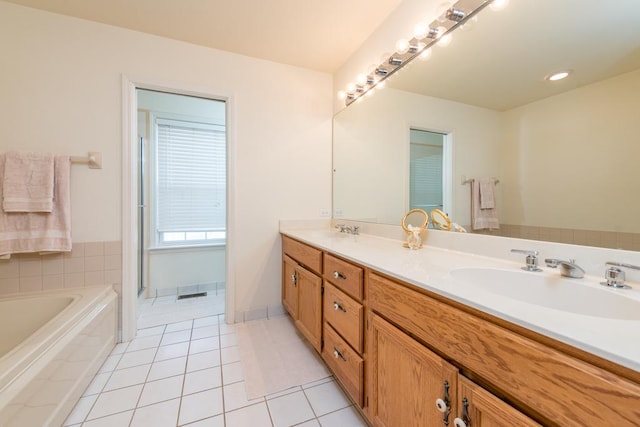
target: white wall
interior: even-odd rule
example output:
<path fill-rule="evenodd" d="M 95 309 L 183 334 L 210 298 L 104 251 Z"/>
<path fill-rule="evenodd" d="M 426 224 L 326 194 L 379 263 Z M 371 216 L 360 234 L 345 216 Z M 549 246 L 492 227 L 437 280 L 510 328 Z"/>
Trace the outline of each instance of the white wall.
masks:
<path fill-rule="evenodd" d="M 72 226 L 74 242 L 121 240 L 122 115 L 121 82 L 123 74 L 139 80 L 229 97 L 231 107 L 230 133 L 235 187 L 231 189 L 236 203 L 232 221 L 238 228 L 231 230 L 233 269 L 236 282 L 236 299 L 232 310 L 241 311 L 280 303 L 280 248 L 277 223 L 280 218 L 317 218 L 320 209 L 331 206 L 331 105 L 332 75 L 261 60 L 0 2 L 0 112 L 4 125 L 0 127 L 0 151 L 18 149 L 82 155 L 88 151 L 103 152 L 103 170 L 90 170 L 78 165 L 72 168 Z"/>
<path fill-rule="evenodd" d="M 389 224 L 398 224 L 409 206 L 409 129 L 413 128 L 441 132 L 450 135 L 452 147 L 452 198 L 454 210 L 448 213 L 454 221 L 463 224 L 470 224 L 470 185 L 461 185 L 461 176 L 499 176 L 500 169 L 499 154 L 502 124 L 502 114 L 491 110 L 393 89 L 386 88 L 339 112 L 336 116 L 334 128 L 334 137 L 339 143 L 334 146 L 334 192 L 335 210 L 341 211 L 345 218 Z M 498 201 L 500 210 L 503 197 L 499 196 Z"/>
<path fill-rule="evenodd" d="M 640 70 L 638 70 L 504 112 L 506 135 L 499 150 L 502 160 L 501 185 L 506 203 L 502 212 L 502 222 L 533 226 L 551 226 L 560 228 L 639 233 L 640 227 L 640 181 L 638 175 L 640 120 Z"/>

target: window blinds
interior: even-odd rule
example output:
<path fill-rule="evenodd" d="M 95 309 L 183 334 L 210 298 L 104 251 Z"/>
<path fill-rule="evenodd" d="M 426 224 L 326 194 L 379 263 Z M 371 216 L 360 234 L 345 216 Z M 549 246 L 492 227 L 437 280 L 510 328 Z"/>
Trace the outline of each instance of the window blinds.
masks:
<path fill-rule="evenodd" d="M 156 227 L 159 233 L 170 232 L 207 231 L 224 230 L 226 226 L 226 143 L 224 126 L 220 126 L 175 120 L 157 119 L 157 178 Z"/>

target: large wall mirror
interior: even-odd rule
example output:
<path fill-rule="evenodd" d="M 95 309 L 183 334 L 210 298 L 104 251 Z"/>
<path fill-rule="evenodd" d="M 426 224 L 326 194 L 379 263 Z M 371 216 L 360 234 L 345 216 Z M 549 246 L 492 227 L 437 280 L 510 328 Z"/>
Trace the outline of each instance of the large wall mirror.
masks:
<path fill-rule="evenodd" d="M 443 134 L 443 207 L 452 220 L 471 231 L 471 186 L 462 182 L 471 178 L 492 177 L 499 181 L 494 190 L 500 224 L 499 230 L 474 230 L 487 234 L 640 251 L 640 24 L 640 2 L 633 0 L 586 1 L 582 0 L 512 0 L 504 10 L 483 9 L 472 22 L 454 31 L 452 42 L 446 47 L 434 46 L 429 60 L 415 60 L 387 80 L 385 87 L 343 109 L 334 118 L 334 218 L 396 225 L 410 206 L 411 129 Z M 553 82 L 545 77 L 566 69 L 570 76 Z"/>

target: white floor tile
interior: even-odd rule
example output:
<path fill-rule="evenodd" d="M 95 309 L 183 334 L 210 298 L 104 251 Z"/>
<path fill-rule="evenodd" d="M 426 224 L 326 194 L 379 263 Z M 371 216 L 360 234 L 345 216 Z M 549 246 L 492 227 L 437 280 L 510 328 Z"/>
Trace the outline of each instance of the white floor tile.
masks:
<path fill-rule="evenodd" d="M 167 325 L 166 326 L 165 333 L 192 329 L 193 324 L 193 320 L 186 320 L 188 321 L 184 321 L 175 323 L 171 323 Z"/>
<path fill-rule="evenodd" d="M 129 344 L 127 351 L 128 352 L 152 348 L 155 348 L 159 346 L 162 335 L 155 335 L 151 336 L 145 336 L 133 339 Z"/>
<path fill-rule="evenodd" d="M 220 350 L 213 350 L 206 352 L 192 354 L 188 356 L 187 368 L 187 372 L 210 368 L 221 364 L 221 359 Z"/>
<path fill-rule="evenodd" d="M 153 361 L 157 351 L 154 347 L 150 349 L 142 350 L 124 353 L 122 357 L 117 365 L 116 369 L 121 369 L 148 364 Z"/>
<path fill-rule="evenodd" d="M 90 395 L 92 396 L 83 397 L 79 400 L 72 412 L 68 416 L 63 425 L 68 426 L 79 423 L 83 422 L 97 399 L 99 395 Z"/>
<path fill-rule="evenodd" d="M 143 387 L 142 385 L 138 385 L 134 386 L 107 392 L 101 393 L 98 398 L 88 416 L 87 419 L 94 419 L 133 409 L 135 408 Z"/>
<path fill-rule="evenodd" d="M 194 319 L 193 324 L 193 328 L 199 328 L 204 326 L 217 325 L 218 325 L 219 321 L 217 316 L 208 316 L 206 317 L 205 317 Z"/>
<path fill-rule="evenodd" d="M 184 342 L 186 343 L 181 343 L 164 346 L 159 347 L 156 354 L 155 361 L 159 361 L 185 356 L 189 353 L 189 342 Z"/>
<path fill-rule="evenodd" d="M 262 403 L 252 405 L 233 411 L 225 413 L 226 427 L 272 427 L 272 425 L 266 403 L 262 402 Z"/>
<path fill-rule="evenodd" d="M 322 427 L 333 427 L 337 426 L 344 427 L 366 427 L 368 426 L 353 407 L 348 407 L 343 409 L 342 409 L 323 416 L 318 419 Z"/>
<path fill-rule="evenodd" d="M 334 380 L 320 385 L 306 389 L 304 391 L 317 417 L 350 406 L 351 403 L 339 387 Z"/>
<path fill-rule="evenodd" d="M 289 394 L 297 392 L 302 390 L 303 389 L 299 386 L 296 386 L 289 388 L 266 396 L 266 399 L 271 399 Z"/>
<path fill-rule="evenodd" d="M 185 379 L 183 391 L 184 395 L 195 393 L 209 389 L 222 386 L 221 369 L 220 367 L 214 367 L 208 369 L 192 372 L 185 375 Z"/>
<path fill-rule="evenodd" d="M 148 364 L 130 368 L 122 369 L 114 371 L 105 386 L 103 391 L 108 391 L 126 387 L 138 384 L 144 384 L 147 378 L 151 365 L 152 364 Z"/>
<path fill-rule="evenodd" d="M 161 341 L 161 345 L 167 345 L 174 344 L 182 342 L 188 342 L 191 338 L 191 330 L 191 329 L 173 332 L 169 332 L 164 334 Z"/>
<path fill-rule="evenodd" d="M 222 388 L 217 388 L 189 395 L 183 396 L 181 406 L 179 417 L 179 423 L 180 425 L 218 415 L 223 413 L 223 407 Z"/>
<path fill-rule="evenodd" d="M 207 418 L 203 420 L 188 424 L 189 425 L 185 427 L 224 427 L 224 415 L 218 415 L 218 416 Z"/>
<path fill-rule="evenodd" d="M 264 401 L 264 398 L 260 398 L 248 400 L 244 381 L 224 386 L 223 390 L 225 406 L 225 411 L 232 411 L 247 406 Z"/>
<path fill-rule="evenodd" d="M 241 381 L 244 379 L 241 363 L 236 361 L 235 363 L 227 364 L 222 366 L 222 370 L 223 384 L 226 385 Z"/>
<path fill-rule="evenodd" d="M 180 406 L 180 398 L 171 400 L 144 407 L 140 407 L 135 410 L 130 426 L 131 427 L 175 427 L 177 423 L 178 413 Z"/>
<path fill-rule="evenodd" d="M 221 336 L 227 334 L 231 333 L 235 333 L 236 327 L 234 324 L 220 323 L 219 328 Z"/>
<path fill-rule="evenodd" d="M 111 375 L 111 372 L 107 372 L 105 373 L 99 373 L 95 375 L 93 380 L 85 390 L 83 396 L 95 395 L 101 392 L 109 379 Z"/>
<path fill-rule="evenodd" d="M 116 367 L 122 356 L 122 354 L 115 354 L 117 355 L 112 355 L 108 356 L 103 364 L 99 370 L 99 373 L 108 372 L 114 371 Z"/>
<path fill-rule="evenodd" d="M 220 347 L 223 348 L 234 346 L 238 346 L 237 336 L 234 332 L 230 332 L 232 333 L 220 335 Z"/>
<path fill-rule="evenodd" d="M 316 419 L 312 419 L 312 420 L 299 424 L 295 427 L 321 427 L 319 421 Z"/>
<path fill-rule="evenodd" d="M 190 341 L 189 354 L 193 354 L 208 351 L 214 350 L 219 348 L 219 339 L 216 335 L 216 337 L 211 337 L 194 340 Z"/>
<path fill-rule="evenodd" d="M 145 406 L 180 397 L 182 394 L 182 390 L 184 379 L 183 375 L 176 376 L 148 382 L 145 384 L 139 401 L 138 406 Z"/>
<path fill-rule="evenodd" d="M 333 376 L 331 375 L 330 375 L 325 378 L 309 383 L 303 384 L 301 388 L 305 389 L 317 386 L 334 380 Z"/>
<path fill-rule="evenodd" d="M 149 337 L 147 336 L 162 335 L 165 331 L 165 327 L 166 326 L 162 325 L 161 326 L 151 327 L 150 328 L 138 329 L 136 334 L 136 338 Z"/>
<path fill-rule="evenodd" d="M 82 424 L 82 427 L 129 427 L 130 421 L 133 414 L 133 409 L 125 412 L 119 413 L 109 416 L 88 421 Z"/>
<path fill-rule="evenodd" d="M 187 358 L 184 356 L 181 357 L 155 362 L 151 365 L 151 367 L 148 378 L 148 381 L 152 381 L 160 379 L 184 374 L 185 372 Z"/>
<path fill-rule="evenodd" d="M 227 364 L 241 361 L 240 360 L 240 355 L 239 348 L 236 344 L 236 346 L 232 346 L 224 348 L 221 348 L 221 358 L 222 364 Z"/>
<path fill-rule="evenodd" d="M 219 329 L 217 324 L 213 325 L 205 326 L 197 328 L 194 328 L 192 332 L 192 339 L 197 339 L 211 337 L 219 335 Z"/>
<path fill-rule="evenodd" d="M 287 427 L 316 418 L 303 392 L 299 392 L 290 394 L 266 401 L 275 427 Z"/>
<path fill-rule="evenodd" d="M 114 348 L 111 353 L 111 355 L 121 354 L 125 352 L 127 347 L 129 343 L 127 342 L 123 343 L 118 343 Z"/>

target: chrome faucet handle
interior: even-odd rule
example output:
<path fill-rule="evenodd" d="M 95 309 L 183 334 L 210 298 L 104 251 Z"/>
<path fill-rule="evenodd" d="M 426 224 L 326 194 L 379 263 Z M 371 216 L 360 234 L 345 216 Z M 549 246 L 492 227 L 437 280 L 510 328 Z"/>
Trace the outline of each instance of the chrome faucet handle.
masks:
<path fill-rule="evenodd" d="M 512 249 L 511 249 L 511 253 L 521 253 L 527 255 L 525 260 L 526 262 L 526 266 L 520 268 L 526 271 L 537 272 L 543 271 L 538 267 L 538 259 L 537 257 L 539 253 L 537 250 Z"/>
<path fill-rule="evenodd" d="M 334 228 L 339 229 L 340 232 L 345 232 L 345 229 L 346 225 L 344 224 L 336 224 Z"/>
<path fill-rule="evenodd" d="M 605 265 L 610 265 L 610 267 L 605 270 L 605 282 L 601 282 L 602 285 L 610 287 L 622 289 L 627 289 L 631 287 L 624 283 L 625 281 L 626 275 L 624 271 L 620 269 L 620 267 L 629 268 L 633 269 L 640 270 L 639 266 L 624 263 L 614 262 L 606 262 Z"/>

